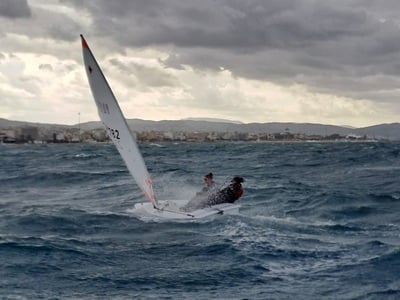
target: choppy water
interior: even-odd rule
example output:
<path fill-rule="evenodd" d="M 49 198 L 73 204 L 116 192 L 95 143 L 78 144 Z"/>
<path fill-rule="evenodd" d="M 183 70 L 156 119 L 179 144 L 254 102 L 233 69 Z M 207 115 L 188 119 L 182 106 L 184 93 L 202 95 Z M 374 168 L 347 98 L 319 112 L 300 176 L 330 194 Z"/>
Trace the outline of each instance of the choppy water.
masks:
<path fill-rule="evenodd" d="M 245 193 L 240 202 L 242 206 L 239 216 L 225 216 L 211 221 L 184 223 L 173 222 L 161 223 L 144 222 L 129 214 L 129 209 L 143 198 L 112 145 L 0 145 L 0 299 L 301 299 L 400 299 L 400 143 L 277 143 L 255 144 L 240 143 L 178 144 L 145 144 L 140 146 L 153 179 L 159 198 L 186 198 L 201 188 L 203 174 L 212 171 L 221 185 L 231 175 L 245 176 Z"/>

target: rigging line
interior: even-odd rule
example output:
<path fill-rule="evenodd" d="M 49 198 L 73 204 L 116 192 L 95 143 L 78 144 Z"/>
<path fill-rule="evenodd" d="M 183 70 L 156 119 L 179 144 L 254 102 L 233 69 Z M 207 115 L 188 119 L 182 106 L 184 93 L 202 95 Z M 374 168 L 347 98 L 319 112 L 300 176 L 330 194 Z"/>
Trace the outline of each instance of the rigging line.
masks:
<path fill-rule="evenodd" d="M 210 207 L 213 209 L 217 211 L 218 213 L 217 214 L 223 215 L 224 214 L 224 210 L 218 209 L 219 208 Z"/>
<path fill-rule="evenodd" d="M 223 215 L 224 214 L 224 210 L 222 209 L 217 208 L 212 206 L 214 205 L 210 205 L 207 207 L 217 211 L 219 213 L 217 214 Z"/>
<path fill-rule="evenodd" d="M 223 184 L 219 186 L 218 190 L 220 191 L 226 186 L 230 179 L 230 177 L 226 177 L 225 181 L 222 183 Z"/>
<path fill-rule="evenodd" d="M 194 219 L 195 216 L 191 214 L 183 212 L 170 210 L 163 208 L 154 207 L 156 210 L 168 212 L 179 214 L 184 215 L 191 217 L 193 217 Z"/>

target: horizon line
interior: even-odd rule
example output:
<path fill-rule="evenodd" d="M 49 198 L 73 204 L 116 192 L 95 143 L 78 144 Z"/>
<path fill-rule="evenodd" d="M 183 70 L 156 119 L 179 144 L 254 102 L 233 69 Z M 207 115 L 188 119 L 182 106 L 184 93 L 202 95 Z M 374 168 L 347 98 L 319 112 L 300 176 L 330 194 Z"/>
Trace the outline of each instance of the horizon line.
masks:
<path fill-rule="evenodd" d="M 294 124 L 301 125 L 299 124 L 318 125 L 327 126 L 340 127 L 350 129 L 359 129 L 377 126 L 386 125 L 390 125 L 399 124 L 400 122 L 382 123 L 358 127 L 350 125 L 341 125 L 320 123 L 308 122 L 279 121 L 259 122 L 249 122 L 247 123 L 240 121 L 226 119 L 212 118 L 200 118 L 188 117 L 190 118 L 178 119 L 173 119 L 153 120 L 137 118 L 126 118 L 126 120 L 133 120 L 153 122 L 162 122 L 169 121 L 173 122 L 186 121 L 198 122 L 219 123 L 228 123 L 234 125 L 240 126 L 244 126 L 254 124 Z M 101 123 L 101 120 L 97 120 L 87 121 L 71 124 L 59 123 L 50 123 L 33 121 L 19 120 L 13 120 L 2 117 L 0 117 L 0 120 L 4 120 L 10 122 L 15 122 L 46 125 L 61 126 L 68 126 L 72 127 L 77 126 L 88 123 L 96 122 Z"/>

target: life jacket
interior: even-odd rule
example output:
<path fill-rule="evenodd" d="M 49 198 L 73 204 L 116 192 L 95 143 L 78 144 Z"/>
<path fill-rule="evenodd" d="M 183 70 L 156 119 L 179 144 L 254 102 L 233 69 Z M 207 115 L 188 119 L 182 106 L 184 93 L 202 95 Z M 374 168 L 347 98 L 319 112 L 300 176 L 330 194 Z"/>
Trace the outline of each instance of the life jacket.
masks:
<path fill-rule="evenodd" d="M 238 199 L 242 196 L 243 192 L 243 188 L 242 187 L 238 190 L 237 190 L 235 194 L 236 194 L 237 199 Z"/>
<path fill-rule="evenodd" d="M 235 183 L 235 185 L 231 185 L 227 188 L 224 190 L 227 197 L 227 202 L 232 203 L 233 203 L 241 197 L 243 193 L 243 189 L 241 185 L 237 186 Z"/>

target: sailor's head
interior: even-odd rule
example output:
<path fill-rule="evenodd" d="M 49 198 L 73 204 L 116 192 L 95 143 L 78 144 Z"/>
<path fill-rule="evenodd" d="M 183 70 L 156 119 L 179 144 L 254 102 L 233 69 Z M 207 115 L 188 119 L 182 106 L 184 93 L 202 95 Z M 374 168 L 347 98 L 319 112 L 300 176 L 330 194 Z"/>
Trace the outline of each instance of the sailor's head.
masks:
<path fill-rule="evenodd" d="M 211 173 L 209 173 L 204 176 L 204 181 L 207 182 L 211 182 L 213 179 L 213 174 Z"/>
<path fill-rule="evenodd" d="M 205 181 L 207 179 L 213 179 L 213 174 L 211 173 L 209 173 L 205 175 L 204 177 Z"/>
<path fill-rule="evenodd" d="M 233 183 L 237 183 L 239 184 L 245 181 L 244 180 L 242 177 L 236 176 L 230 181 Z"/>

